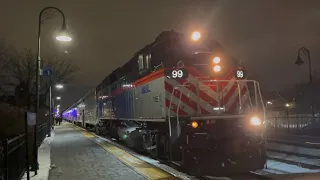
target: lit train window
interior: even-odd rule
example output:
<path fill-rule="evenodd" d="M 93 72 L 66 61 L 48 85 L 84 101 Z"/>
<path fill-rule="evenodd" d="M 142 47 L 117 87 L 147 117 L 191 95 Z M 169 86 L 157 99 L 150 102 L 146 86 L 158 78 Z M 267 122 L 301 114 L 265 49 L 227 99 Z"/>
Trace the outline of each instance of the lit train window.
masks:
<path fill-rule="evenodd" d="M 181 79 L 188 78 L 189 74 L 189 72 L 185 69 L 168 69 L 166 70 L 165 71 L 165 76 L 169 79 Z"/>

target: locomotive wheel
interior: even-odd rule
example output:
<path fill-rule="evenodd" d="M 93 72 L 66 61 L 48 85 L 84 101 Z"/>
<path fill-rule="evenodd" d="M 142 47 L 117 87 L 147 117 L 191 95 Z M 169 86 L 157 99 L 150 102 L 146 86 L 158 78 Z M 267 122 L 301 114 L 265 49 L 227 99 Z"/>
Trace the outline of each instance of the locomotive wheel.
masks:
<path fill-rule="evenodd" d="M 100 134 L 99 128 L 95 127 L 95 131 L 97 135 L 101 135 Z"/>

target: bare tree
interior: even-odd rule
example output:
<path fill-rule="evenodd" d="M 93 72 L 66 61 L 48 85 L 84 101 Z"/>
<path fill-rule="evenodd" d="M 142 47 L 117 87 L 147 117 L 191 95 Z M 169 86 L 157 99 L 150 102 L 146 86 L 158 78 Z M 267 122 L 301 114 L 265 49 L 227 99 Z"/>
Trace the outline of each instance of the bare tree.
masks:
<path fill-rule="evenodd" d="M 6 81 L 4 85 L 13 95 L 13 93 L 16 87 L 22 84 L 26 85 L 27 92 L 23 95 L 28 96 L 29 103 L 28 106 L 31 104 L 35 104 L 36 86 L 35 79 L 36 81 L 36 64 L 35 62 L 36 56 L 31 49 L 25 49 L 24 52 L 18 52 L 13 50 L 7 53 L 6 60 L 7 63 L 3 73 Z M 76 73 L 78 69 L 74 64 L 72 64 L 70 60 L 59 58 L 54 58 L 42 59 L 42 69 L 49 67 L 54 71 L 53 77 L 59 81 L 67 80 L 72 77 L 72 75 Z M 41 76 L 40 80 L 41 84 L 40 92 L 42 99 L 41 105 L 45 103 L 45 99 L 49 92 L 49 78 L 45 77 L 46 76 Z"/>
<path fill-rule="evenodd" d="M 3 85 L 4 84 L 5 76 L 5 71 L 8 65 L 8 53 L 10 52 L 9 48 L 6 44 L 4 40 L 0 40 L 0 95 L 3 95 L 5 92 Z"/>

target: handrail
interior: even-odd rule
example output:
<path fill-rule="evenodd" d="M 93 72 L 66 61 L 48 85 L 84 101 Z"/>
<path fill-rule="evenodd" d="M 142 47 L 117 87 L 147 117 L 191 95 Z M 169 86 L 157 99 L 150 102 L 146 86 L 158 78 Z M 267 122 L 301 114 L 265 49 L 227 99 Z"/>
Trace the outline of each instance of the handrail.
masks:
<path fill-rule="evenodd" d="M 26 158 L 28 157 L 26 148 L 29 141 L 30 140 L 27 141 L 29 134 L 24 133 L 15 136 L 9 139 L 6 139 L 0 140 L 0 146 L 2 146 L 4 150 L 3 155 L 4 159 L 0 159 L 1 164 L 0 162 L 1 167 L 0 167 L 3 171 L 5 180 L 16 179 L 21 179 L 26 170 Z M 44 124 L 39 125 L 36 131 L 40 133 L 37 140 L 37 144 L 40 145 L 44 138 L 46 137 L 47 133 L 46 129 L 47 123 L 42 123 Z M 2 175 L 1 173 L 0 176 Z"/>

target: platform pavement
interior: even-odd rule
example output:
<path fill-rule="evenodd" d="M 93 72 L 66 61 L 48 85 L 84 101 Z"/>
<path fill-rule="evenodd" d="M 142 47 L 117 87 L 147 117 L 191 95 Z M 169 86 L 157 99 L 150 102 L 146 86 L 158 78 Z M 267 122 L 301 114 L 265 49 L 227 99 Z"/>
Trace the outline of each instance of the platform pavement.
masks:
<path fill-rule="evenodd" d="M 52 142 L 51 149 L 51 164 L 56 166 L 49 171 L 49 180 L 57 180 L 55 179 L 64 180 L 70 180 L 74 179 L 81 180 L 115 179 L 127 179 L 134 180 L 147 179 L 142 176 L 129 167 L 124 164 L 114 156 L 102 148 L 97 144 L 86 137 L 79 131 L 75 130 L 72 124 L 64 123 L 60 126 L 56 126 L 55 133 L 55 137 Z"/>
<path fill-rule="evenodd" d="M 38 175 L 35 177 L 33 172 L 29 172 L 32 180 L 74 180 L 72 179 L 81 180 L 95 180 L 106 179 L 141 180 L 146 178 L 127 166 L 110 153 L 106 151 L 97 144 L 86 137 L 79 131 L 75 130 L 72 124 L 66 123 L 62 123 L 62 126 L 56 126 L 53 133 L 53 136 L 45 139 L 44 143 L 40 146 L 39 153 L 39 168 Z M 25 175 L 23 179 L 27 179 Z"/>
<path fill-rule="evenodd" d="M 137 179 L 147 179 L 135 171 L 124 164 L 114 156 L 102 148 L 96 143 L 86 136 L 73 125 L 68 123 L 64 123 L 60 126 L 57 125 L 50 138 L 46 138 L 39 149 L 39 170 L 37 176 L 33 176 L 33 172 L 31 172 L 31 180 L 47 180 L 66 179 L 70 180 L 75 179 L 128 179 L 132 180 Z M 301 178 L 301 175 L 297 174 L 286 174 L 291 172 L 287 172 L 283 174 L 274 174 L 272 177 L 276 180 L 285 179 L 288 175 L 291 179 L 294 177 Z M 305 174 L 313 177 L 320 174 L 310 174 L 311 172 Z M 271 169 L 272 164 L 269 165 Z M 284 168 L 288 170 L 288 167 Z M 22 179 L 26 179 L 26 175 L 25 177 Z M 319 179 L 319 176 L 315 177 Z M 164 177 L 159 179 L 165 179 Z"/>

